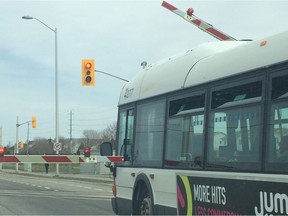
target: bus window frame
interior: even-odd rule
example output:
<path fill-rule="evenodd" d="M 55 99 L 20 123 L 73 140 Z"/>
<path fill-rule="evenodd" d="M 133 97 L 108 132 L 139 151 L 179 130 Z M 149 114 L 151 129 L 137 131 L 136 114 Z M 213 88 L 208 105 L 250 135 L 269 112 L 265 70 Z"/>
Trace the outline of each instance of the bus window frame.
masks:
<path fill-rule="evenodd" d="M 135 143 L 133 147 L 133 167 L 143 167 L 148 168 L 146 167 L 155 168 L 163 168 L 163 162 L 164 164 L 163 156 L 164 158 L 165 141 L 166 143 L 165 136 L 166 132 L 167 116 L 166 118 L 167 112 L 167 98 L 166 94 L 164 95 L 159 95 L 152 98 L 142 100 L 134 102 L 135 107 L 134 111 L 134 143 Z M 161 159 L 160 163 L 156 161 L 157 162 L 147 161 L 137 161 L 137 152 L 136 154 L 137 148 L 137 126 L 139 110 L 139 106 L 160 102 L 161 100 L 164 104 L 164 113 L 163 118 L 164 116 L 163 127 L 162 144 Z"/>
<path fill-rule="evenodd" d="M 134 149 L 135 137 L 135 128 L 136 114 L 136 110 L 134 102 L 133 104 L 123 105 L 124 106 L 119 106 L 117 118 L 118 119 L 117 123 L 117 127 L 116 146 L 116 155 L 121 155 L 121 148 L 123 147 L 124 143 L 122 145 L 120 142 L 120 122 L 120 116 L 122 112 L 126 112 L 126 115 L 128 111 L 133 110 L 134 114 L 133 123 L 133 129 L 132 133 L 133 137 L 131 141 L 130 139 L 130 143 L 132 143 L 131 148 L 131 158 L 130 160 L 126 160 L 122 163 L 117 163 L 117 166 L 121 167 L 122 166 L 132 166 L 133 162 Z M 126 134 L 127 136 L 127 128 L 125 128 L 125 137 L 124 139 L 127 139 Z M 127 115 L 126 117 L 126 122 L 127 120 Z M 127 123 L 128 122 L 124 123 L 127 124 Z"/>
<path fill-rule="evenodd" d="M 288 65 L 287 63 L 282 65 L 282 64 L 278 67 L 271 69 L 275 69 L 269 74 L 268 79 L 270 80 L 268 81 L 269 85 L 268 104 L 268 108 L 267 113 L 269 113 L 267 116 L 267 125 L 266 141 L 264 157 L 264 171 L 267 173 L 286 173 L 287 175 L 288 169 L 288 163 L 278 162 L 274 161 L 270 161 L 269 153 L 271 150 L 272 134 L 274 137 L 274 133 L 272 133 L 271 129 L 273 124 L 271 123 L 272 116 L 271 116 L 275 106 L 285 107 L 284 104 L 287 103 L 288 105 L 288 97 L 286 97 L 272 98 L 273 83 L 273 79 L 276 78 L 284 76 L 288 76 Z M 273 115 L 274 117 L 274 112 Z"/>
<path fill-rule="evenodd" d="M 190 169 L 203 170 L 204 166 L 203 167 L 203 162 L 205 155 L 204 148 L 205 150 L 206 130 L 205 131 L 207 119 L 206 121 L 206 111 L 205 107 L 207 106 L 207 87 L 205 88 L 195 88 L 191 87 L 193 88 L 189 88 L 182 91 L 181 90 L 174 94 L 170 94 L 167 101 L 167 111 L 165 129 L 165 137 L 164 150 L 163 161 L 163 165 L 165 169 Z M 166 164 L 165 164 L 167 160 L 167 151 L 168 145 L 167 141 L 168 137 L 168 124 L 170 119 L 175 119 L 181 117 L 189 116 L 189 117 L 193 116 L 203 114 L 204 121 L 203 124 L 203 135 L 202 139 L 203 143 L 201 147 L 201 154 L 202 152 L 201 161 L 201 166 L 194 167 L 192 166 L 187 166 L 185 162 L 182 165 L 173 167 Z M 170 117 L 170 103 L 173 101 L 179 100 L 191 97 L 201 96 L 202 94 L 204 97 L 204 108 L 203 110 L 190 113 L 171 115 Z"/>
<path fill-rule="evenodd" d="M 259 125 L 262 125 L 265 120 L 263 119 L 264 113 L 264 98 L 266 97 L 265 88 L 266 84 L 265 82 L 266 72 L 264 68 L 259 70 L 255 70 L 255 74 L 252 75 L 253 71 L 249 71 L 247 75 L 242 74 L 235 77 L 228 77 L 218 82 L 213 83 L 213 84 L 209 90 L 209 106 L 205 107 L 210 110 L 207 111 L 206 122 L 209 125 L 206 127 L 207 131 L 207 140 L 205 144 L 205 161 L 204 168 L 205 170 L 234 171 L 238 171 L 257 172 L 261 171 L 262 165 L 262 147 L 261 143 L 263 143 L 263 129 L 259 126 L 259 145 L 257 154 L 258 158 L 257 162 L 241 162 L 237 161 L 223 162 L 219 162 L 211 161 L 211 158 L 209 158 L 209 151 L 213 144 L 211 134 L 211 117 L 217 112 L 225 112 L 230 111 L 244 107 L 250 108 L 258 106 L 260 112 L 259 116 L 260 120 Z M 213 100 L 213 92 L 227 89 L 248 84 L 256 82 L 261 82 L 261 100 L 254 101 L 250 103 L 246 103 L 237 105 L 228 106 L 212 108 Z M 213 129 L 214 132 L 214 126 Z"/>

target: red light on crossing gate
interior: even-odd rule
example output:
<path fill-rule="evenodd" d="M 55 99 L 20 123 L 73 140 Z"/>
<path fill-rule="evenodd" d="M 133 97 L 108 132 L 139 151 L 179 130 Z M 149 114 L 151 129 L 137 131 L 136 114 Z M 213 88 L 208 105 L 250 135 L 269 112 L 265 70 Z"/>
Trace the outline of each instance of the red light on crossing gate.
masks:
<path fill-rule="evenodd" d="M 194 9 L 193 8 L 189 8 L 187 11 L 187 15 L 191 16 L 194 12 Z"/>
<path fill-rule="evenodd" d="M 5 147 L 0 147 L 0 156 L 4 156 L 5 152 Z"/>
<path fill-rule="evenodd" d="M 91 149 L 89 148 L 85 148 L 84 151 L 84 156 L 86 157 L 90 157 L 91 151 Z"/>

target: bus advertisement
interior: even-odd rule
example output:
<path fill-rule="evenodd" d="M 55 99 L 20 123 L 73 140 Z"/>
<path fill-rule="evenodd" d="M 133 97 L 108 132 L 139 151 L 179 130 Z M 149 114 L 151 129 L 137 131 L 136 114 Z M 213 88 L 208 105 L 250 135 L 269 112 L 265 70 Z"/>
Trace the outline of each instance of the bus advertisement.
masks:
<path fill-rule="evenodd" d="M 279 183 L 263 181 L 215 178 L 209 178 L 181 175 L 177 175 L 177 198 L 178 202 L 177 206 L 178 210 L 178 215 L 287 215 L 287 209 L 288 197 L 283 188 L 287 187 L 287 183 Z"/>

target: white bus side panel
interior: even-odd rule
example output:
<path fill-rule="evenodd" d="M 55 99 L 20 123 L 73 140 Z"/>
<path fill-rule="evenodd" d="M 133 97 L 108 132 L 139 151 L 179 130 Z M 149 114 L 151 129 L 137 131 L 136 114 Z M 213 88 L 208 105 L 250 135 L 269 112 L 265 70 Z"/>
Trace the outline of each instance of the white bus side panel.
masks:
<path fill-rule="evenodd" d="M 139 174 L 144 174 L 148 177 L 153 193 L 154 205 L 163 206 L 177 209 L 177 187 L 176 176 L 185 176 L 193 178 L 201 178 L 206 179 L 208 183 L 205 187 L 211 187 L 215 186 L 220 187 L 225 187 L 218 182 L 230 181 L 235 183 L 243 181 L 247 182 L 247 186 L 251 182 L 263 182 L 264 185 L 266 182 L 271 184 L 271 181 L 275 186 L 278 184 L 288 184 L 288 179 L 287 175 L 279 175 L 247 173 L 216 172 L 210 171 L 184 170 L 154 169 L 146 168 L 148 169 L 134 168 L 125 168 L 117 167 L 117 176 L 116 180 L 117 190 L 117 197 L 125 199 L 132 201 L 133 191 L 135 180 Z M 257 200 L 252 204 L 259 207 L 260 200 Z M 227 213 L 230 207 L 222 204 L 222 209 L 227 208 Z M 154 174 L 154 179 L 149 177 L 150 174 Z M 286 188 L 285 189 L 281 192 L 288 193 Z M 191 184 L 192 195 L 193 193 L 193 184 Z M 133 177 L 131 174 L 133 173 L 137 174 Z M 227 196 L 225 199 L 233 199 Z M 203 200 L 203 206 L 205 206 L 205 200 Z M 253 189 L 248 187 L 247 190 L 251 190 Z M 211 192 L 208 196 L 206 193 L 207 197 L 211 196 Z M 201 209 L 210 209 L 206 207 Z M 206 184 L 202 183 L 204 184 L 200 186 L 202 187 Z M 228 190 L 224 192 L 228 194 Z M 194 203 L 195 200 L 191 202 Z M 221 206 L 219 203 L 217 205 Z M 214 181 L 218 183 L 214 183 Z"/>

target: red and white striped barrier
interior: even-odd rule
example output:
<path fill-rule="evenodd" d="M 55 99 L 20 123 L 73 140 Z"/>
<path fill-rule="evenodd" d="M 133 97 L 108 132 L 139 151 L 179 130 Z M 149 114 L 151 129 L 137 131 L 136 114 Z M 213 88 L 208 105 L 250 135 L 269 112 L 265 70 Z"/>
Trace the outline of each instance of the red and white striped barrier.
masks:
<path fill-rule="evenodd" d="M 0 156 L 0 163 L 99 163 L 110 162 L 117 163 L 122 162 L 124 161 L 124 157 L 120 156 L 92 156 L 88 158 L 82 156 L 72 155 L 7 155 L 3 156 Z"/>
<path fill-rule="evenodd" d="M 90 157 L 85 159 L 85 162 L 93 162 L 98 163 L 98 162 L 102 163 L 107 162 L 111 162 L 115 163 L 124 162 L 124 157 L 122 156 L 97 156 L 93 157 Z"/>
<path fill-rule="evenodd" d="M 193 9 L 191 8 L 188 9 L 187 13 L 184 12 L 175 7 L 167 2 L 163 1 L 162 4 L 162 6 L 176 14 L 181 17 L 185 20 L 195 25 L 202 30 L 216 38 L 220 40 L 229 41 L 235 41 L 236 39 L 218 30 L 211 25 L 195 16 L 194 14 L 193 16 Z"/>

